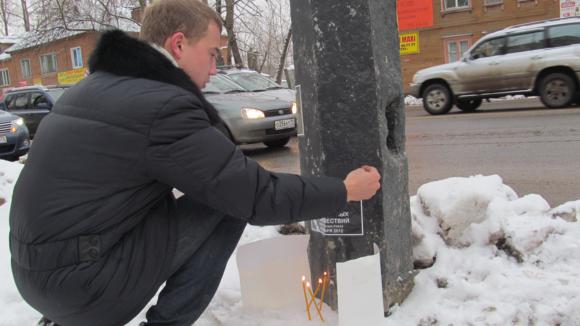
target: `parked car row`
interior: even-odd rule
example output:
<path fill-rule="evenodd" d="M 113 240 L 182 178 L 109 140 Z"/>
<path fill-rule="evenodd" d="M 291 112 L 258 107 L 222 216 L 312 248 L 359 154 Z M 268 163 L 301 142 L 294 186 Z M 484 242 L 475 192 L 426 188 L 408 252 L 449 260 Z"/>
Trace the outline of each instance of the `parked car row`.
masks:
<path fill-rule="evenodd" d="M 484 99 L 513 95 L 539 96 L 544 105 L 551 108 L 565 107 L 579 100 L 580 92 L 580 17 L 565 18 L 517 25 L 486 35 L 477 42 L 465 53 L 460 61 L 432 67 L 418 71 L 414 76 L 410 88 L 410 95 L 423 99 L 424 109 L 431 114 L 444 114 L 450 111 L 453 105 L 466 112 L 475 111 Z"/>
<path fill-rule="evenodd" d="M 296 108 L 293 91 L 282 87 L 271 80 L 254 71 L 246 70 L 231 69 L 221 71 L 218 75 L 212 76 L 210 81 L 203 91 L 207 97 L 208 101 L 213 104 L 226 124 L 232 141 L 238 144 L 255 143 L 263 142 L 267 147 L 281 147 L 287 144 L 291 136 L 296 135 Z M 16 160 L 29 151 L 30 141 L 34 136 L 42 118 L 48 114 L 61 95 L 66 91 L 67 87 L 55 87 L 32 86 L 15 88 L 6 91 L 0 105 L 0 159 Z"/>

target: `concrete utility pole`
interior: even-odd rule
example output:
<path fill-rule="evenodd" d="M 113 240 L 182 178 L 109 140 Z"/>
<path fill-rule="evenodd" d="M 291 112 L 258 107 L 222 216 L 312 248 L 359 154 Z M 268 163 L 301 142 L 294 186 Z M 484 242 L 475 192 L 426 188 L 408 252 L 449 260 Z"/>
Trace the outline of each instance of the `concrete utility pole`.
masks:
<path fill-rule="evenodd" d="M 343 177 L 351 170 L 365 163 L 377 167 L 382 176 L 382 190 L 373 199 L 360 203 L 350 203 L 346 212 L 307 224 L 310 231 L 309 257 L 313 280 L 321 276 L 324 271 L 330 272 L 331 280 L 330 292 L 324 299 L 333 309 L 337 309 L 335 263 L 373 254 L 373 242 L 381 249 L 381 263 L 385 313 L 392 304 L 402 302 L 413 287 L 413 271 L 407 161 L 405 151 L 405 120 L 399 56 L 399 44 L 396 15 L 396 0 L 369 0 L 351 1 L 321 0 L 291 0 L 291 7 L 296 83 L 302 106 L 305 136 L 299 138 L 302 175 L 327 175 Z"/>

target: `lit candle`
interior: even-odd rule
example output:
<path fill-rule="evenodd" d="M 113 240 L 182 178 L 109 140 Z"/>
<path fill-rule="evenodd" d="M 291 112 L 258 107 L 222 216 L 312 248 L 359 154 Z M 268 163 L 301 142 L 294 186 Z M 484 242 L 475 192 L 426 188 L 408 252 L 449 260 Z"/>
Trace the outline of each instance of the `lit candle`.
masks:
<path fill-rule="evenodd" d="M 317 287 L 314 292 L 314 296 L 317 297 L 320 290 L 321 290 L 321 286 L 323 282 L 321 278 L 319 278 L 318 281 L 318 283 Z"/>
<path fill-rule="evenodd" d="M 307 315 L 309 320 L 312 320 L 310 312 L 310 308 L 309 301 L 307 298 L 306 288 L 305 281 L 306 278 L 303 274 L 302 279 L 302 285 L 304 296 L 306 308 Z"/>
<path fill-rule="evenodd" d="M 307 309 L 310 310 L 310 307 L 313 301 L 312 302 L 312 298 L 307 300 Z M 310 287 L 310 283 L 308 282 L 306 282 L 306 288 L 307 288 L 309 292 L 310 290 L 309 294 L 311 292 Z"/>
<path fill-rule="evenodd" d="M 307 282 L 306 286 L 309 293 L 312 298 L 312 301 L 310 302 L 314 302 L 314 306 L 321 320 L 324 321 L 324 319 L 320 310 L 318 306 L 315 301 L 315 297 L 310 286 L 310 283 Z"/>
<path fill-rule="evenodd" d="M 329 281 L 328 275 L 327 272 L 324 272 L 323 279 L 322 287 L 322 291 L 319 305 L 319 309 L 322 309 L 324 301 L 324 297 L 326 289 L 327 284 Z"/>

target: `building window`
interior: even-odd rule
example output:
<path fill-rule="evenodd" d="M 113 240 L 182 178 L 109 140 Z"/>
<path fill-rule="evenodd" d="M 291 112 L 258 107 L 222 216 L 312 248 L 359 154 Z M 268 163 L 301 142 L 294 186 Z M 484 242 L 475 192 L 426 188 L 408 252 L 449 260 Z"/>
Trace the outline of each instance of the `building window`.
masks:
<path fill-rule="evenodd" d="M 485 0 L 484 3 L 485 6 L 490 6 L 503 4 L 503 0 Z"/>
<path fill-rule="evenodd" d="M 470 6 L 469 0 L 443 0 L 444 2 L 444 9 L 445 11 L 449 10 L 464 9 L 471 7 Z"/>
<path fill-rule="evenodd" d="M 22 77 L 25 79 L 30 78 L 32 75 L 32 73 L 29 59 L 22 59 L 21 62 Z"/>
<path fill-rule="evenodd" d="M 74 69 L 83 67 L 83 63 L 82 52 L 80 47 L 74 47 L 76 48 L 71 48 L 71 54 L 72 68 Z"/>
<path fill-rule="evenodd" d="M 51 53 L 49 54 L 41 55 L 40 57 L 41 69 L 41 73 L 43 74 L 55 72 L 57 71 L 57 58 L 55 53 Z"/>
<path fill-rule="evenodd" d="M 6 86 L 10 85 L 10 78 L 8 69 L 0 69 L 0 86 Z"/>
<path fill-rule="evenodd" d="M 454 39 L 445 41 L 446 51 L 446 62 L 451 63 L 449 62 L 454 62 L 460 60 L 463 54 L 469 49 L 470 43 L 469 39 Z"/>

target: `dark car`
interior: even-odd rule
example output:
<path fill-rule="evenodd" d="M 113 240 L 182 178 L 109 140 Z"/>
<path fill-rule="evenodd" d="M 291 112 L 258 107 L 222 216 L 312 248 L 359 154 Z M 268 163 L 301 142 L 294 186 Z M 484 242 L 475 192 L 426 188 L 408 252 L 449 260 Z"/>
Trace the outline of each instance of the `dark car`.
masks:
<path fill-rule="evenodd" d="M 285 101 L 291 102 L 295 102 L 295 92 L 292 90 L 281 86 L 271 79 L 255 71 L 246 69 L 221 69 L 219 73 L 227 77 L 245 89 L 252 92 L 258 92 L 263 93 L 263 96 L 267 96 Z"/>
<path fill-rule="evenodd" d="M 20 156 L 24 155 L 28 152 L 30 145 L 29 132 L 22 118 L 7 112 L 0 110 L 0 159 L 4 159 L 12 161 L 16 161 Z"/>
<path fill-rule="evenodd" d="M 264 96 L 259 93 L 253 93 L 246 90 L 222 75 L 219 74 L 211 77 L 210 81 L 203 90 L 208 101 L 217 109 L 218 113 L 225 123 L 230 134 L 230 138 L 237 144 L 257 143 L 262 142 L 269 147 L 282 147 L 286 145 L 291 137 L 296 135 L 296 108 L 293 102 L 286 101 L 268 96 Z"/>
<path fill-rule="evenodd" d="M 11 89 L 5 93 L 1 106 L 2 109 L 19 116 L 23 118 L 32 138 L 35 134 L 40 122 L 50 111 L 57 100 L 64 92 L 68 88 L 64 87 L 54 87 L 32 86 L 30 87 L 23 87 Z"/>

